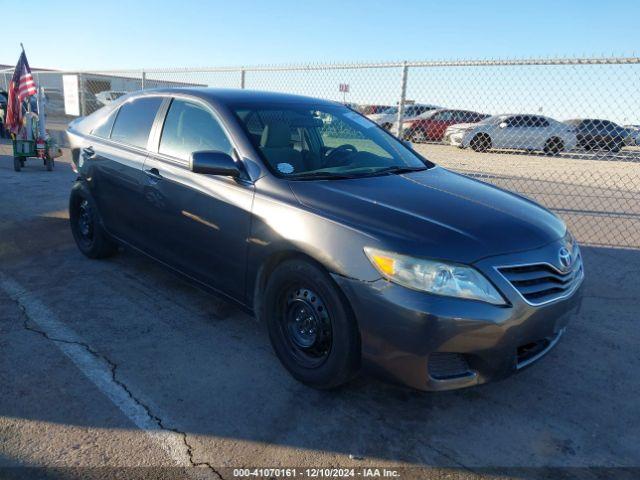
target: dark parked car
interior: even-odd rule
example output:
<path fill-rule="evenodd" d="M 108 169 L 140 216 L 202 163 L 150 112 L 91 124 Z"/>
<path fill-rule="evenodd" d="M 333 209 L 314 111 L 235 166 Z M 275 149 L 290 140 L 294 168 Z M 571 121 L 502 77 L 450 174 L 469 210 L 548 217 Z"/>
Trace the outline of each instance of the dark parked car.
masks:
<path fill-rule="evenodd" d="M 588 150 L 604 150 L 612 152 L 619 152 L 623 146 L 632 143 L 632 138 L 629 130 L 615 123 L 608 120 L 594 119 L 573 119 L 563 122 L 576 128 L 578 146 Z"/>
<path fill-rule="evenodd" d="M 583 271 L 580 250 L 560 218 L 530 200 L 436 166 L 366 118 L 337 103 L 312 98 L 259 92 L 189 88 L 152 90 L 124 96 L 94 114 L 71 123 L 68 130 L 77 177 L 70 196 L 70 225 L 79 249 L 91 259 L 115 254 L 118 243 L 131 246 L 168 266 L 190 281 L 228 298 L 266 324 L 276 355 L 295 378 L 313 387 L 328 388 L 345 383 L 364 366 L 417 389 L 440 390 L 464 387 L 502 378 L 540 359 L 557 343 L 578 300 Z"/>
<path fill-rule="evenodd" d="M 404 138 L 416 143 L 422 143 L 430 141 L 442 141 L 446 130 L 450 126 L 458 124 L 465 124 L 476 123 L 490 116 L 490 115 L 480 113 L 472 111 L 448 109 L 438 109 L 424 113 L 412 121 L 405 122 L 404 126 Z"/>

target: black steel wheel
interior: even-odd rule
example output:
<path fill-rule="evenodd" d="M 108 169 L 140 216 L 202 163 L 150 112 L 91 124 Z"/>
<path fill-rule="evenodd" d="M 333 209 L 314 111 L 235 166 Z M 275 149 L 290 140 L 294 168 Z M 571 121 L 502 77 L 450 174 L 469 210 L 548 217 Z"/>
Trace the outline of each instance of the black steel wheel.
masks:
<path fill-rule="evenodd" d="M 261 319 L 266 322 L 273 347 L 282 364 L 298 380 L 316 388 L 333 388 L 345 383 L 353 377 L 360 365 L 360 338 L 355 319 L 344 297 L 329 275 L 318 266 L 303 260 L 289 260 L 277 267 L 268 278 L 259 313 Z"/>
<path fill-rule="evenodd" d="M 94 203 L 89 196 L 73 189 L 70 200 L 70 222 L 72 233 L 78 247 L 83 254 L 90 258 L 104 258 L 112 255 L 117 249 L 117 245 L 109 237 L 104 230 L 99 219 Z"/>
<path fill-rule="evenodd" d="M 285 338 L 291 354 L 303 367 L 314 367 L 320 365 L 328 357 L 332 344 L 332 328 L 328 310 L 320 296 L 303 285 L 299 287 L 292 286 L 286 291 L 281 299 L 282 305 L 281 326 L 283 338 Z"/>

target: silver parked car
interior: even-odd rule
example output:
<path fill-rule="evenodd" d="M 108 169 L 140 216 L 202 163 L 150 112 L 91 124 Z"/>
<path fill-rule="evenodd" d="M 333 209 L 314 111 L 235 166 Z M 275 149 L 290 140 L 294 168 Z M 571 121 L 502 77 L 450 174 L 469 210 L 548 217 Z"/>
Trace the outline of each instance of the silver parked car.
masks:
<path fill-rule="evenodd" d="M 474 151 L 482 152 L 492 148 L 503 149 L 517 149 L 533 151 L 543 151 L 550 154 L 555 154 L 574 149 L 577 143 L 575 128 L 545 116 L 522 114 L 507 114 L 492 116 L 478 123 L 453 125 L 446 130 L 444 140 L 452 145 L 462 148 L 471 147 Z"/>

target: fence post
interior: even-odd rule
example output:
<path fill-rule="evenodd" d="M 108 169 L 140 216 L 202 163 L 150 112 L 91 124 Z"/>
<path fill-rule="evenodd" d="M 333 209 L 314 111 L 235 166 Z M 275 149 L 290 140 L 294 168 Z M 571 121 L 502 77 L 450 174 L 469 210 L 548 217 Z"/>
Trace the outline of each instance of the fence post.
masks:
<path fill-rule="evenodd" d="M 397 121 L 398 125 L 397 132 L 397 137 L 402 140 L 402 134 L 403 126 L 402 126 L 404 115 L 405 109 L 406 93 L 408 70 L 408 66 L 406 60 L 403 64 L 402 69 L 401 88 L 400 99 L 398 107 L 398 112 Z"/>
<path fill-rule="evenodd" d="M 146 73 L 143 68 L 141 72 L 141 90 L 143 90 L 145 89 L 146 77 Z"/>
<path fill-rule="evenodd" d="M 246 71 L 243 67 L 240 71 L 240 87 L 241 89 L 245 89 L 245 77 Z"/>
<path fill-rule="evenodd" d="M 79 73 L 78 78 L 80 98 L 80 112 L 81 116 L 86 116 L 86 106 L 85 83 L 84 73 Z"/>

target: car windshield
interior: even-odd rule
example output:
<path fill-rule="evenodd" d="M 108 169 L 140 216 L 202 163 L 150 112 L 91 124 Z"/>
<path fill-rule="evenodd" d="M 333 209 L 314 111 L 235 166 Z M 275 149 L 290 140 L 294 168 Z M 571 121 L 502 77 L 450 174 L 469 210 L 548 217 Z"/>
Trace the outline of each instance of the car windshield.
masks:
<path fill-rule="evenodd" d="M 272 171 L 278 176 L 298 180 L 351 178 L 400 173 L 430 168 L 434 165 L 424 160 L 398 140 L 361 115 L 341 106 L 306 106 L 284 105 L 262 106 L 256 107 L 238 106 L 235 111 L 250 139 Z"/>
<path fill-rule="evenodd" d="M 505 120 L 509 116 L 503 115 L 494 115 L 485 118 L 479 122 L 477 123 L 480 124 L 495 124 L 500 123 Z"/>

